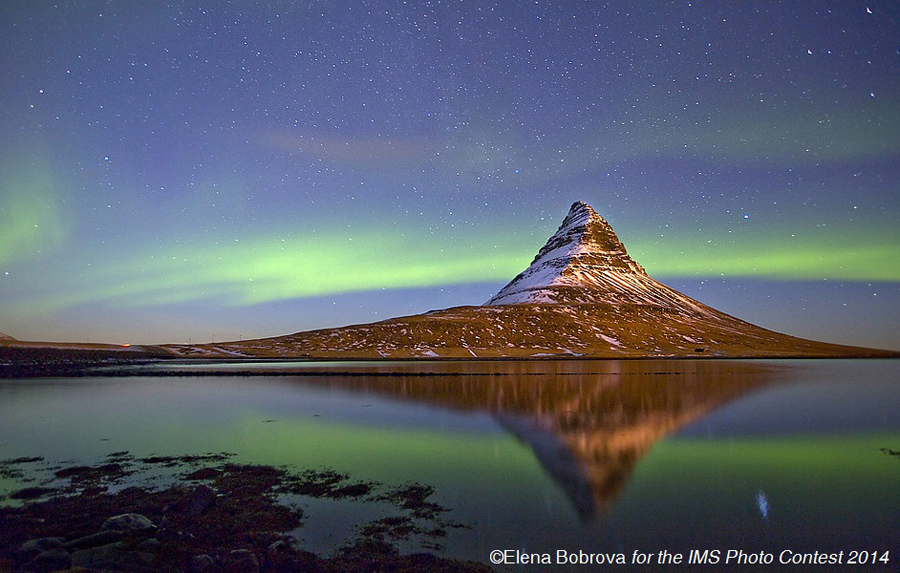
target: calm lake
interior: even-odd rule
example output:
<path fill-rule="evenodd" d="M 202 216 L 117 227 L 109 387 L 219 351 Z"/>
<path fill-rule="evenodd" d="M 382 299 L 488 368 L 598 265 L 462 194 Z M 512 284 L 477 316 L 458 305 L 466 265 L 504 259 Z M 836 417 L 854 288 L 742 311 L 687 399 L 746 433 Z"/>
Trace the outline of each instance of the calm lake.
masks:
<path fill-rule="evenodd" d="M 132 376 L 61 379 L 0 380 L 0 459 L 42 455 L 49 462 L 97 463 L 110 453 L 126 450 L 138 456 L 233 452 L 237 462 L 335 469 L 357 478 L 397 485 L 413 481 L 433 485 L 436 501 L 453 510 L 447 516 L 472 528 L 451 530 L 442 554 L 488 563 L 491 550 L 518 550 L 529 553 L 590 552 L 672 552 L 741 549 L 747 552 L 780 552 L 845 551 L 891 551 L 890 569 L 900 560 L 900 456 L 890 454 L 900 449 L 900 360 L 803 361 L 636 360 L 616 361 L 316 363 L 164 364 L 164 370 L 209 370 L 208 375 L 185 377 Z M 380 507 L 346 501 L 301 500 L 309 524 L 296 531 L 303 549 L 328 552 L 353 535 L 353 527 L 379 516 Z M 0 480 L 0 496 L 22 486 L 8 477 Z M 215 375 L 244 370 L 264 374 L 250 377 Z"/>

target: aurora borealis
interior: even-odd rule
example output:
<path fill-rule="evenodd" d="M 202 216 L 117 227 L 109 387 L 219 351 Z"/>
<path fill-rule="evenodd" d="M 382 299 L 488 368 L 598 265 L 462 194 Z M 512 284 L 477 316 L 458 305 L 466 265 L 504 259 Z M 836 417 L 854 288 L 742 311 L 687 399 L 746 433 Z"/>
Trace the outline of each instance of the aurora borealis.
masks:
<path fill-rule="evenodd" d="M 37 2 L 14 0 L 0 4 L 0 331 L 21 339 L 152 343 L 220 340 L 274 335 L 484 302 L 528 263 L 576 199 L 588 202 L 611 223 L 631 253 L 653 277 L 726 312 L 766 327 L 820 340 L 900 349 L 900 7 L 894 2 L 649 2 L 638 8 L 627 2 L 229 2 Z"/>

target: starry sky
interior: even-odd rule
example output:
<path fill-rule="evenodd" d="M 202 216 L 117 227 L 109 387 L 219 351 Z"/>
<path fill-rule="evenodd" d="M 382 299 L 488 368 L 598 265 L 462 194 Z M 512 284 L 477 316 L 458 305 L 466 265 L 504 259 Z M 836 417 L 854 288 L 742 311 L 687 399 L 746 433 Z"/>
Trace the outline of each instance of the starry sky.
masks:
<path fill-rule="evenodd" d="M 747 2 L 740 0 L 653 2 L 434 0 L 427 1 L 183 2 L 6 0 L 0 11 L 0 331 L 23 340 L 153 343 L 237 340 L 370 321 L 450 306 L 482 303 L 525 267 L 576 199 L 588 202 L 611 223 L 631 253 L 653 277 L 726 312 L 773 329 L 828 341 L 900 349 L 900 5 L 895 2 Z"/>

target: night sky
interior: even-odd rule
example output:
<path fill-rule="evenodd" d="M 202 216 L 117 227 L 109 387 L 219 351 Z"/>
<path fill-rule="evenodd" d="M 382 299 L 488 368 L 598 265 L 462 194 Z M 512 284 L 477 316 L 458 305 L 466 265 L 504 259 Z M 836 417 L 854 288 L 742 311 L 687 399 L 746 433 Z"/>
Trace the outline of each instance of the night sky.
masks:
<path fill-rule="evenodd" d="M 20 339 L 143 343 L 224 341 L 376 320 L 456 305 L 482 303 L 525 267 L 576 199 L 588 202 L 611 223 L 631 253 L 653 277 L 725 312 L 775 330 L 835 342 L 900 349 L 900 3 L 885 2 L 697 2 L 492 1 L 155 2 L 6 0 L 0 11 L 0 331 Z"/>

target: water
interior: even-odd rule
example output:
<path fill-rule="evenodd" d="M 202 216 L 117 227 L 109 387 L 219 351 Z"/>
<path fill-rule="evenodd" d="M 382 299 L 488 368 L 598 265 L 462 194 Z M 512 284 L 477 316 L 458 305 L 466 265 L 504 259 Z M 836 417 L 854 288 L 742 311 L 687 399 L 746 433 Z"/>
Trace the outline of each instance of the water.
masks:
<path fill-rule="evenodd" d="M 900 449 L 900 361 L 603 361 L 271 364 L 266 362 L 227 366 L 231 376 L 209 374 L 196 377 L 121 377 L 0 381 L 0 459 L 39 455 L 54 461 L 97 462 L 111 452 L 127 450 L 138 456 L 234 451 L 237 461 L 335 470 L 393 485 L 415 480 L 436 487 L 436 500 L 453 510 L 449 517 L 472 526 L 451 532 L 443 554 L 487 563 L 491 549 L 512 549 L 530 553 L 599 552 L 654 553 L 737 549 L 778 554 L 784 551 L 848 551 L 895 551 L 890 566 L 897 566 L 900 517 L 900 458 L 881 451 Z M 296 532 L 304 548 L 329 552 L 352 535 L 353 527 L 375 517 L 376 508 L 355 502 L 304 501 L 310 525 Z M 236 377 L 235 370 L 273 371 L 272 376 Z M 0 481 L 0 495 L 21 486 L 8 479 Z"/>

